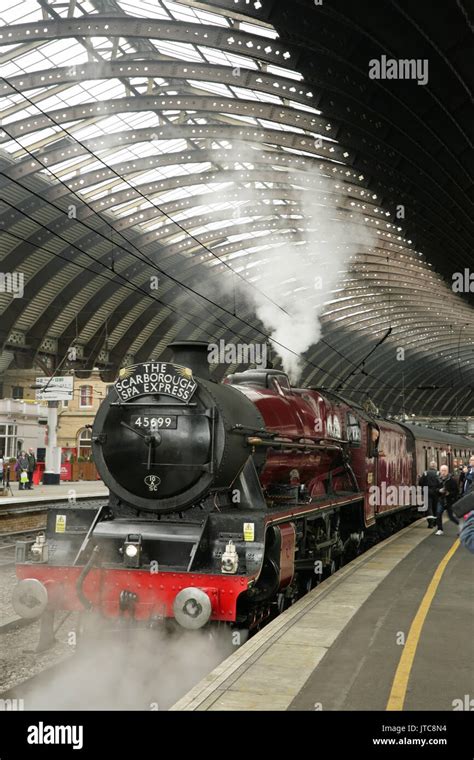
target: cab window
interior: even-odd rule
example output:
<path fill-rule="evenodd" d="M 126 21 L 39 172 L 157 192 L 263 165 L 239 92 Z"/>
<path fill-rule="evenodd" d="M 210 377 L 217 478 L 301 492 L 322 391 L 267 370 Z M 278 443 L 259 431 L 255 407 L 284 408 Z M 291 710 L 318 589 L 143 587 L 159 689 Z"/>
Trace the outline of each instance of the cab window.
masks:
<path fill-rule="evenodd" d="M 358 419 L 351 413 L 347 413 L 346 423 L 347 429 L 347 438 L 351 446 L 356 447 L 360 446 L 361 442 L 361 432 L 360 423 Z"/>

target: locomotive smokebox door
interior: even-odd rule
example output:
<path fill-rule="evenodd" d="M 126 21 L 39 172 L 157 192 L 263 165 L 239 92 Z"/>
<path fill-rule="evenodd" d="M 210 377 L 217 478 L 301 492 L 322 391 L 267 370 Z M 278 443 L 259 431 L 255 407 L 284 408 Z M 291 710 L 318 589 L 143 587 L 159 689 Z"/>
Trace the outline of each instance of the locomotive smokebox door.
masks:
<path fill-rule="evenodd" d="M 243 436 L 235 432 L 236 422 L 254 430 L 263 427 L 263 419 L 255 406 L 237 391 L 194 375 L 193 369 L 182 365 L 151 361 L 122 369 L 113 390 L 107 395 L 97 414 L 92 431 L 92 449 L 97 468 L 106 485 L 124 503 L 136 509 L 161 513 L 181 511 L 198 503 L 213 490 L 229 488 L 249 457 L 249 449 Z M 200 369 L 210 375 L 203 365 L 201 349 L 208 344 L 200 344 Z"/>

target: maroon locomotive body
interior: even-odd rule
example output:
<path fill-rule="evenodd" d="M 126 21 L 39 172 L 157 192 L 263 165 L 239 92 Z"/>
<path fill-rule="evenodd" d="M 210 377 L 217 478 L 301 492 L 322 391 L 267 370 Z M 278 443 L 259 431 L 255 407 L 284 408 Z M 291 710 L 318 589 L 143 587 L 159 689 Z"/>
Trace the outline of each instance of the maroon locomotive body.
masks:
<path fill-rule="evenodd" d="M 23 616 L 43 615 L 50 623 L 55 610 L 92 611 L 107 621 L 123 617 L 152 626 L 171 619 L 186 628 L 195 629 L 220 620 L 250 630 L 277 613 L 369 544 L 410 522 L 424 506 L 412 496 L 419 476 L 434 456 L 439 464 L 472 454 L 474 447 L 469 439 L 382 419 L 328 391 L 292 388 L 285 373 L 271 369 L 250 370 L 229 376 L 222 385 L 212 381 L 208 374 L 204 345 L 174 344 L 174 363 L 150 362 L 124 369 L 97 414 L 92 433 L 94 460 L 111 496 L 99 510 L 76 505 L 49 510 L 47 529 L 31 558 L 16 565 L 19 582 L 14 594 L 15 609 Z"/>

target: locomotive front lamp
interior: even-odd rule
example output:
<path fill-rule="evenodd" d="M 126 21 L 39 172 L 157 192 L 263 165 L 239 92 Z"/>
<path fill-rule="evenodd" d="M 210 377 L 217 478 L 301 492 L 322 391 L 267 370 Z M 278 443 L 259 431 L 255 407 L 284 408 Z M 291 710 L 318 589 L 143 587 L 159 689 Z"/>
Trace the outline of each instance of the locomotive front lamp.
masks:
<path fill-rule="evenodd" d="M 123 551 L 125 566 L 136 568 L 140 567 L 142 546 L 141 541 L 141 535 L 129 534 L 124 542 Z"/>

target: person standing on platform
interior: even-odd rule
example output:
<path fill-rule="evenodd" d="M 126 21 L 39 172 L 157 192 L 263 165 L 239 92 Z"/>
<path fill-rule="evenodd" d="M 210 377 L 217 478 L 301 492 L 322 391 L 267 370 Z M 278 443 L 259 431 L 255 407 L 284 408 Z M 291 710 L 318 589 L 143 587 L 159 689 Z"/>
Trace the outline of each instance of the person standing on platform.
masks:
<path fill-rule="evenodd" d="M 23 490 L 27 487 L 28 481 L 28 464 L 29 464 L 27 455 L 25 451 L 21 451 L 17 459 L 15 466 L 15 471 L 17 475 L 19 483 L 19 490 Z"/>
<path fill-rule="evenodd" d="M 437 528 L 436 535 L 443 535 L 442 515 L 446 509 L 450 520 L 458 526 L 460 521 L 454 516 L 452 507 L 458 496 L 458 489 L 457 484 L 453 475 L 449 473 L 449 469 L 447 465 L 440 466 L 440 479 L 439 498 L 436 515 L 437 519 Z"/>
<path fill-rule="evenodd" d="M 28 482 L 27 487 L 30 491 L 33 487 L 33 476 L 36 465 L 36 458 L 33 449 L 29 448 L 27 456 L 28 462 L 28 467 L 27 471 L 28 475 Z"/>
<path fill-rule="evenodd" d="M 469 492 L 473 489 L 474 485 L 474 456 L 471 456 L 469 460 L 469 465 L 465 474 L 463 486 L 463 495 Z"/>
<path fill-rule="evenodd" d="M 427 514 L 428 528 L 432 528 L 435 526 L 437 518 L 437 506 L 439 498 L 439 492 L 440 484 L 438 472 L 436 466 L 436 462 L 432 461 L 429 464 L 429 468 L 419 479 L 418 485 L 423 488 L 427 487 L 428 499 L 428 509 Z"/>
<path fill-rule="evenodd" d="M 4 478 L 5 478 L 6 461 L 4 459 L 3 452 L 0 452 L 0 484 L 3 486 L 5 482 Z"/>

